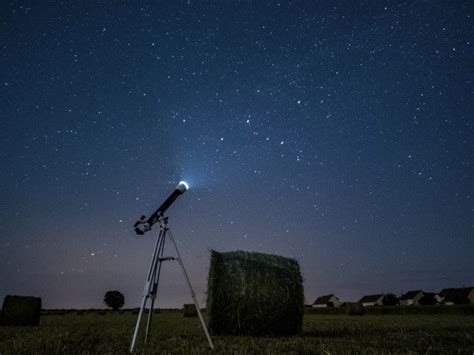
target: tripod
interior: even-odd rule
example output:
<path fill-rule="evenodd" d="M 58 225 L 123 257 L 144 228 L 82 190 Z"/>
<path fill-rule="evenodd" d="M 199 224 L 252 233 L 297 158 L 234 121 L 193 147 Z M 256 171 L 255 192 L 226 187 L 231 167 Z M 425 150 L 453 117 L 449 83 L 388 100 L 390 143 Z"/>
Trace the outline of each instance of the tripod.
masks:
<path fill-rule="evenodd" d="M 156 296 L 161 270 L 162 262 L 166 261 L 177 260 L 181 268 L 188 287 L 205 334 L 211 349 L 214 349 L 213 344 L 201 313 L 200 308 L 190 281 L 175 241 L 167 225 L 168 221 L 168 217 L 159 217 L 160 229 L 159 235 L 155 245 L 151 263 L 148 274 L 143 293 L 143 297 L 131 344 L 130 350 L 131 354 L 135 350 L 137 337 L 143 313 L 149 299 L 151 300 L 146 327 L 144 343 L 146 344 L 151 325 L 154 304 Z M 176 252 L 176 257 L 164 257 L 163 254 L 167 236 L 170 239 Z"/>

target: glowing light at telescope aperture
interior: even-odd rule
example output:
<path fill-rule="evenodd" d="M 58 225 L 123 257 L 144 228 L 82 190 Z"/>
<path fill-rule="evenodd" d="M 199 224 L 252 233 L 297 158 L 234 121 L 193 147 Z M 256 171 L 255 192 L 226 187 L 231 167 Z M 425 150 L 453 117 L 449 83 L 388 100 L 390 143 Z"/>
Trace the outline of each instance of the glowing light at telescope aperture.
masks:
<path fill-rule="evenodd" d="M 187 182 L 185 181 L 180 181 L 179 184 L 183 184 L 186 190 L 190 189 L 189 188 L 189 186 Z"/>

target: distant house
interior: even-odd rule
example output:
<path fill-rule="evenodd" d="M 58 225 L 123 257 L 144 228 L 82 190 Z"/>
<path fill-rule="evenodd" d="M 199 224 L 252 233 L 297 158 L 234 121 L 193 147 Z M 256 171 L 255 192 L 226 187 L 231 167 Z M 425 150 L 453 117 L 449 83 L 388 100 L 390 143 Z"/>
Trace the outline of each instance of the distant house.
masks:
<path fill-rule="evenodd" d="M 441 300 L 443 304 L 449 305 L 460 304 L 474 304 L 474 287 L 469 287 L 465 288 L 453 288 L 443 289 L 439 294 Z"/>
<path fill-rule="evenodd" d="M 435 299 L 437 304 L 438 304 L 442 303 L 443 299 L 443 297 L 438 293 L 439 294 L 434 294 L 434 296 L 433 296 Z"/>
<path fill-rule="evenodd" d="M 415 290 L 413 291 L 409 291 L 399 297 L 400 305 L 406 306 L 413 305 L 419 305 L 419 300 L 423 297 L 424 293 L 422 290 Z"/>
<path fill-rule="evenodd" d="M 320 308 L 325 307 L 338 307 L 342 305 L 342 303 L 334 294 L 331 294 L 327 295 L 318 297 L 314 303 L 313 303 L 312 307 Z"/>
<path fill-rule="evenodd" d="M 383 305 L 383 299 L 384 295 L 382 294 L 377 294 L 373 295 L 367 295 L 362 297 L 358 302 L 359 303 L 360 303 L 364 306 L 370 306 Z"/>

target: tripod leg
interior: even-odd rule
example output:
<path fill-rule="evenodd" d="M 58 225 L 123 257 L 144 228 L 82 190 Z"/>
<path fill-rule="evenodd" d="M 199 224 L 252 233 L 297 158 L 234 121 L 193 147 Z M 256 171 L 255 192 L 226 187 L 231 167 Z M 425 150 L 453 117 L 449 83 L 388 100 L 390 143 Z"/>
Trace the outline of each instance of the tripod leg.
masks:
<path fill-rule="evenodd" d="M 146 327 L 144 343 L 146 344 L 147 342 L 149 332 L 151 328 L 151 323 L 153 310 L 155 298 L 153 296 L 151 299 L 151 304 L 148 315 L 147 323 Z"/>
<path fill-rule="evenodd" d="M 135 349 L 137 338 L 144 309 L 145 309 L 147 300 L 150 296 L 151 288 L 155 278 L 156 269 L 156 265 L 159 260 L 158 252 L 164 236 L 164 232 L 160 230 L 160 233 L 156 242 L 148 274 L 143 293 L 143 297 L 139 313 L 135 327 L 134 332 L 130 349 L 131 354 Z"/>
<path fill-rule="evenodd" d="M 130 349 L 130 353 L 133 353 L 134 350 L 136 345 L 136 341 L 140 324 L 144 308 L 145 308 L 146 303 L 148 296 L 146 295 L 144 295 L 142 301 L 138 317 L 135 327 L 131 345 Z"/>
<path fill-rule="evenodd" d="M 211 349 L 211 350 L 215 349 L 212 341 L 200 310 L 200 308 L 190 281 L 185 268 L 181 257 L 176 243 L 170 232 L 169 236 L 173 244 L 177 254 L 178 258 L 179 265 L 180 265 L 187 283 L 189 289 L 197 312 L 201 323 L 208 342 Z"/>
<path fill-rule="evenodd" d="M 158 265 L 155 264 L 154 274 L 153 285 L 152 289 L 150 293 L 151 300 L 151 304 L 148 316 L 145 334 L 145 338 L 144 343 L 147 344 L 148 335 L 151 328 L 151 322 L 154 308 L 155 298 L 156 300 L 158 286 L 161 270 L 162 263 L 161 259 L 163 256 L 164 249 L 166 237 L 166 231 L 164 231 L 158 249 Z"/>

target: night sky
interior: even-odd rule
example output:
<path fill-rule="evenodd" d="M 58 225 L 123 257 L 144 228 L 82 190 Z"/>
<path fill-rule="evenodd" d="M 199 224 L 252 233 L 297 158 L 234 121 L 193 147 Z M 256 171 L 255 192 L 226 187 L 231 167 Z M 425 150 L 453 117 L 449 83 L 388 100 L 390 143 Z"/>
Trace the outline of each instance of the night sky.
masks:
<path fill-rule="evenodd" d="M 307 303 L 320 295 L 333 292 L 346 302 L 374 292 L 401 292 L 420 288 L 426 291 L 474 285 L 474 118 L 473 2 L 469 1 L 336 1 L 267 2 L 261 1 L 187 1 L 116 2 L 72 1 L 56 2 L 1 2 L 0 151 L 0 299 L 9 294 L 42 296 L 44 308 L 101 308 L 104 292 L 117 289 L 125 295 L 127 308 L 138 306 L 158 228 L 140 238 L 131 227 L 138 217 L 152 213 L 182 179 L 191 187 L 168 211 L 169 222 L 200 300 L 204 305 L 210 249 L 258 251 L 297 258 L 303 273 Z M 178 307 L 191 300 L 176 261 L 164 265 L 157 306 Z"/>

